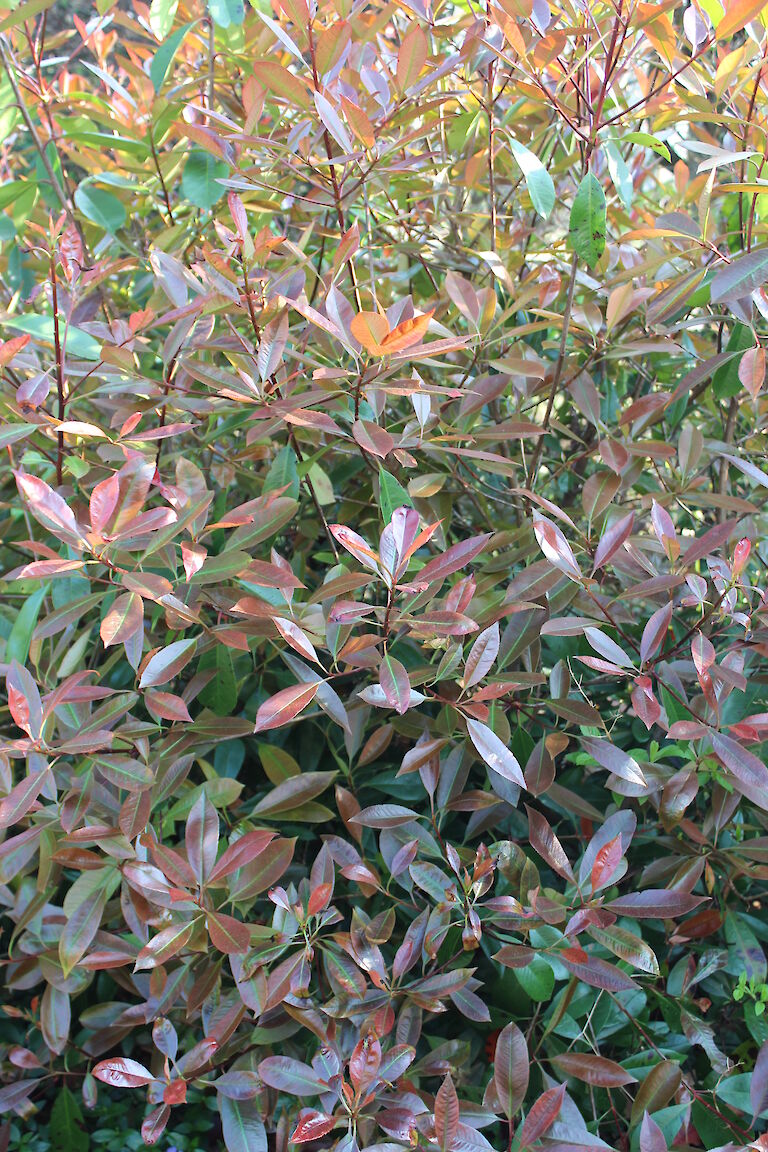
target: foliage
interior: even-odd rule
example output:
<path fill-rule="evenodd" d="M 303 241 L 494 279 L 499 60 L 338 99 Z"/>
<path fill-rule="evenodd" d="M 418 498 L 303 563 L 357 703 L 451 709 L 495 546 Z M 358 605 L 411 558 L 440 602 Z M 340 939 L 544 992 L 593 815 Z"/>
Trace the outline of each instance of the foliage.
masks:
<path fill-rule="evenodd" d="M 307 1142 L 340 1150 L 619 1149 L 743 1146 L 758 1137 L 768 1112 L 764 880 L 768 877 L 766 419 L 768 22 L 759 1 L 489 0 L 487 7 L 420 0 L 155 0 L 74 10 L 27 0 L 0 17 L 0 250 L 2 414 L 0 658 L 5 679 L 0 777 L 0 900 L 4 952 L 0 1098 L 5 1146 L 34 1147 L 49 1116 L 51 1146 L 78 1149 L 160 1143 L 256 1152 Z"/>

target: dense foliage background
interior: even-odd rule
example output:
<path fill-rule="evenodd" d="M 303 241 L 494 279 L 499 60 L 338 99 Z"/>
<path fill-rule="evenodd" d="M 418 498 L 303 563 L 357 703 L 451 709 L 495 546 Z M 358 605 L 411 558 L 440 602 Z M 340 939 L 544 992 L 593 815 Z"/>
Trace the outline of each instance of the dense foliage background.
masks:
<path fill-rule="evenodd" d="M 0 14 L 0 405 L 1 916 L 0 1149 L 169 1148 L 283 1152 L 291 1142 L 338 1149 L 554 1150 L 758 1147 L 767 1116 L 768 664 L 765 339 L 768 334 L 768 12 L 755 0 L 487 0 L 273 0 L 162 0 L 85 4 L 29 0 Z"/>

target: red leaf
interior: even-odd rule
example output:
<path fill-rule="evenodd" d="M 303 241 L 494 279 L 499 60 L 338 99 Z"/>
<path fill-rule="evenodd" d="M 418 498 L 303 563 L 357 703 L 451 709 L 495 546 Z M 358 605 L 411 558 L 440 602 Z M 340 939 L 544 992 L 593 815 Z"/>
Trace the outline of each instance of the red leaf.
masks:
<path fill-rule="evenodd" d="M 410 683 L 407 671 L 402 664 L 386 652 L 379 667 L 379 682 L 389 705 L 401 715 L 408 711 L 410 700 Z"/>
<path fill-rule="evenodd" d="M 381 459 L 385 458 L 393 449 L 395 445 L 393 437 L 383 428 L 372 421 L 357 419 L 353 425 L 352 432 L 354 439 L 364 451 Z"/>
<path fill-rule="evenodd" d="M 114 1087 L 133 1088 L 145 1086 L 153 1082 L 155 1078 L 150 1071 L 141 1064 L 131 1059 L 119 1057 L 101 1062 L 94 1067 L 93 1074 L 95 1078 Z"/>
<path fill-rule="evenodd" d="M 163 1094 L 163 1099 L 166 1105 L 174 1105 L 186 1102 L 187 1092 L 187 1085 L 185 1080 L 181 1079 L 175 1079 L 165 1087 Z"/>
<path fill-rule="evenodd" d="M 437 1141 L 442 1152 L 449 1152 L 453 1144 L 457 1134 L 459 1122 L 459 1104 L 455 1088 L 450 1074 L 447 1074 L 435 1097 L 434 1119 Z"/>
<path fill-rule="evenodd" d="M 228 846 L 210 872 L 209 883 L 220 879 L 245 866 L 253 860 L 261 856 L 267 846 L 274 838 L 277 833 L 267 830 L 257 829 L 246 833 Z"/>
<path fill-rule="evenodd" d="M 497 1095 L 504 1115 L 511 1120 L 523 1103 L 528 1086 L 530 1073 L 530 1060 L 526 1040 L 519 1028 L 513 1023 L 508 1023 L 497 1038 L 494 1060 L 494 1079 Z"/>
<path fill-rule="evenodd" d="M 442 579 L 462 568 L 482 552 L 493 533 L 486 533 L 471 538 L 448 548 L 445 553 L 431 560 L 417 573 L 416 580 L 419 585 L 426 585 Z"/>
<path fill-rule="evenodd" d="M 304 683 L 291 686 L 278 692 L 258 708 L 254 732 L 260 732 L 276 728 L 291 721 L 306 707 L 311 703 L 317 693 L 322 681 L 317 681 L 310 683 Z"/>
<path fill-rule="evenodd" d="M 560 1113 L 566 1089 L 564 1084 L 554 1088 L 546 1090 L 530 1109 L 521 1128 L 518 1138 L 518 1146 L 521 1150 L 529 1147 L 541 1136 L 545 1134 L 555 1121 Z"/>
<path fill-rule="evenodd" d="M 335 1117 L 316 1111 L 307 1111 L 302 1116 L 296 1128 L 290 1138 L 291 1143 L 301 1143 L 316 1140 L 329 1133 L 333 1128 L 336 1122 Z"/>
<path fill-rule="evenodd" d="M 636 1078 L 614 1061 L 592 1053 L 567 1052 L 552 1058 L 558 1067 L 567 1075 L 592 1085 L 609 1088 L 621 1086 L 636 1082 Z"/>
<path fill-rule="evenodd" d="M 215 948 L 226 954 L 234 954 L 247 952 L 250 946 L 250 931 L 247 925 L 230 916 L 219 913 L 210 912 L 207 916 L 208 929 L 211 941 Z"/>

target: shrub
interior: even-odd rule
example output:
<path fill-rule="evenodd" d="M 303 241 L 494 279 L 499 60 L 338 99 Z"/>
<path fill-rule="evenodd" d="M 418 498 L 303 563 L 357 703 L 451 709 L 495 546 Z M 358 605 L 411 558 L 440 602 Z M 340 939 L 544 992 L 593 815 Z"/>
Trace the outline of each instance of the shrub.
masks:
<path fill-rule="evenodd" d="M 105 1104 L 148 1143 L 182 1138 L 244 1152 L 308 1142 L 338 1149 L 633 1149 L 747 1144 L 768 1114 L 764 892 L 768 812 L 765 558 L 765 248 L 766 26 L 761 2 L 669 4 L 502 0 L 487 5 L 294 0 L 99 3 L 78 15 L 44 0 L 26 0 L 1 22 L 2 488 L 0 646 L 7 695 L 0 769 L 0 897 L 5 985 L 0 1098 L 8 1139 L 37 1113 L 54 1146 L 78 1149 L 115 1139 Z"/>

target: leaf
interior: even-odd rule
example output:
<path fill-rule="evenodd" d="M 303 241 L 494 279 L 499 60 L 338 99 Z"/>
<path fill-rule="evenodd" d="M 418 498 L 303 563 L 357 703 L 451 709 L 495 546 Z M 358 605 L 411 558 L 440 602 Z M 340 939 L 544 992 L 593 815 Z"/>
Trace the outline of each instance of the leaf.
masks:
<path fill-rule="evenodd" d="M 530 1059 L 525 1038 L 516 1024 L 510 1023 L 503 1028 L 497 1039 L 494 1061 L 494 1081 L 500 1105 L 505 1116 L 510 1120 L 516 1115 L 524 1100 L 528 1087 L 530 1072 Z"/>
<path fill-rule="evenodd" d="M 336 110 L 329 100 L 320 91 L 314 91 L 314 99 L 317 113 L 326 130 L 339 146 L 343 153 L 351 153 L 355 150 L 353 143 L 345 127 Z"/>
<path fill-rule="evenodd" d="M 276 833 L 262 829 L 257 829 L 245 833 L 227 847 L 211 871 L 207 882 L 212 883 L 227 876 L 258 858 L 275 837 Z"/>
<path fill-rule="evenodd" d="M 63 908 L 66 919 L 59 942 L 59 958 L 66 977 L 85 954 L 101 924 L 102 915 L 108 899 L 119 883 L 120 875 L 114 867 L 83 872 L 69 889 L 64 899 Z"/>
<path fill-rule="evenodd" d="M 402 507 L 413 508 L 413 502 L 407 490 L 402 487 L 397 479 L 379 464 L 379 504 L 383 521 L 389 523 L 395 510 Z"/>
<path fill-rule="evenodd" d="M 184 923 L 172 925 L 161 930 L 140 950 L 136 958 L 135 967 L 136 971 L 151 969 L 164 965 L 167 961 L 178 954 L 190 941 L 195 929 L 195 923 L 189 921 Z"/>
<path fill-rule="evenodd" d="M 655 611 L 645 625 L 640 644 L 640 656 L 641 664 L 644 664 L 658 653 L 665 639 L 672 619 L 673 609 L 671 601 Z"/>
<path fill-rule="evenodd" d="M 100 634 L 105 648 L 118 643 L 123 643 L 128 640 L 142 628 L 144 616 L 142 598 L 135 593 L 129 592 L 120 595 L 116 598 L 100 625 Z"/>
<path fill-rule="evenodd" d="M 5 662 L 16 662 L 20 665 L 24 665 L 27 660 L 33 635 L 46 592 L 45 586 L 24 597 L 24 601 L 14 621 L 5 645 Z"/>
<path fill-rule="evenodd" d="M 334 1117 L 317 1111 L 308 1111 L 302 1115 L 290 1139 L 291 1143 L 301 1143 L 315 1141 L 330 1133 L 336 1122 Z"/>
<path fill-rule="evenodd" d="M 608 1088 L 619 1087 L 636 1082 L 636 1078 L 616 1062 L 596 1054 L 586 1053 L 567 1052 L 553 1057 L 553 1061 L 566 1075 L 595 1086 Z"/>
<path fill-rule="evenodd" d="M 187 33 L 192 29 L 194 23 L 188 23 L 176 30 L 169 38 L 165 39 L 166 34 L 158 37 L 164 41 L 155 52 L 149 67 L 149 74 L 155 93 L 159 93 L 162 88 L 170 66 Z M 175 14 L 178 0 L 171 5 Z"/>
<path fill-rule="evenodd" d="M 753 400 L 756 400 L 765 382 L 766 364 L 765 351 L 761 346 L 748 348 L 743 354 L 738 365 L 738 376 L 741 383 L 749 393 Z"/>
<path fill-rule="evenodd" d="M 306 683 L 294 685 L 280 691 L 262 704 L 258 710 L 254 732 L 266 731 L 290 722 L 306 707 L 310 704 L 316 695 L 319 687 L 319 681 L 311 683 Z"/>
<path fill-rule="evenodd" d="M 250 946 L 250 931 L 247 925 L 233 917 L 217 912 L 209 912 L 207 916 L 207 925 L 212 945 L 219 951 L 227 955 L 238 954 L 247 952 Z"/>
<path fill-rule="evenodd" d="M 75 192 L 74 198 L 76 206 L 86 218 L 99 226 L 111 235 L 115 235 L 125 224 L 127 217 L 127 211 L 121 200 L 110 191 L 96 187 L 92 184 L 84 181 Z"/>
<path fill-rule="evenodd" d="M 185 845 L 189 864 L 200 887 L 205 885 L 216 861 L 219 838 L 219 816 L 203 787 L 191 808 L 187 820 L 185 832 Z"/>
<path fill-rule="evenodd" d="M 595 552 L 593 574 L 602 567 L 615 555 L 630 536 L 634 523 L 634 512 L 631 512 L 612 524 L 603 532 Z"/>
<path fill-rule="evenodd" d="M 672 1060 L 663 1060 L 652 1068 L 641 1084 L 632 1106 L 631 1117 L 631 1124 L 635 1125 L 646 1113 L 653 1113 L 664 1107 L 676 1093 L 682 1078 L 680 1066 Z"/>
<path fill-rule="evenodd" d="M 229 170 L 227 163 L 200 149 L 193 149 L 188 153 L 181 181 L 181 193 L 192 205 L 205 211 L 210 210 L 224 196 L 225 188 L 220 182 L 228 176 Z M 208 0 L 224 8 L 230 4 L 238 6 L 242 12 L 242 0 Z"/>
<path fill-rule="evenodd" d="M 729 39 L 742 30 L 747 23 L 758 18 L 764 11 L 765 6 L 763 0 L 730 0 L 725 13 L 715 26 L 715 36 L 719 39 Z"/>
<path fill-rule="evenodd" d="M 396 73 L 396 80 L 398 88 L 404 92 L 411 88 L 417 79 L 426 62 L 428 50 L 428 42 L 423 30 L 419 24 L 413 23 L 403 38 L 399 48 Z"/>
<path fill-rule="evenodd" d="M 261 383 L 266 383 L 275 373 L 282 359 L 286 345 L 289 330 L 288 311 L 266 324 L 260 334 L 257 362 Z M 291 456 L 295 461 L 295 454 L 292 449 L 286 447 L 283 451 L 289 451 Z"/>
<path fill-rule="evenodd" d="M 768 281 L 768 246 L 762 246 L 737 256 L 727 265 L 716 272 L 711 282 L 710 297 L 713 304 L 723 301 L 737 300 L 749 295 Z"/>
<path fill-rule="evenodd" d="M 735 787 L 760 808 L 768 811 L 768 769 L 762 761 L 732 738 L 721 733 L 713 733 L 712 738 L 712 747 L 715 754 L 732 776 Z"/>
<path fill-rule="evenodd" d="M 139 688 L 160 686 L 175 678 L 186 666 L 193 657 L 197 644 L 196 638 L 187 638 L 173 643 L 155 653 L 146 664 L 139 682 Z"/>
<path fill-rule="evenodd" d="M 569 233 L 569 245 L 572 251 L 591 268 L 596 264 L 605 249 L 606 237 L 606 201 L 602 186 L 591 171 L 582 180 L 577 191 L 570 214 Z"/>
<path fill-rule="evenodd" d="M 117 1057 L 98 1063 L 93 1069 L 93 1074 L 95 1078 L 113 1087 L 128 1088 L 142 1087 L 152 1083 L 155 1079 L 151 1072 L 138 1062 L 131 1059 Z"/>
<path fill-rule="evenodd" d="M 29 811 L 49 778 L 49 767 L 44 767 L 37 772 L 32 773 L 21 780 L 0 802 L 0 830 L 15 824 Z"/>
<path fill-rule="evenodd" d="M 484 678 L 493 666 L 498 655 L 500 644 L 500 635 L 498 621 L 482 632 L 481 632 L 475 641 L 467 657 L 464 670 L 464 683 L 465 689 L 474 685 Z"/>
<path fill-rule="evenodd" d="M 589 986 L 612 992 L 628 991 L 637 988 L 635 981 L 620 969 L 598 958 L 589 955 L 581 947 L 570 947 L 558 951 L 558 958 L 577 979 Z"/>
<path fill-rule="evenodd" d="M 264 483 L 264 492 L 285 490 L 285 493 L 293 499 L 298 499 L 300 486 L 296 457 L 295 453 L 290 446 L 286 445 L 277 452 L 267 473 Z"/>
<path fill-rule="evenodd" d="M 570 863 L 560 841 L 555 834 L 545 817 L 527 805 L 525 805 L 529 823 L 529 841 L 534 850 L 560 875 L 572 883 L 576 883 Z"/>
<path fill-rule="evenodd" d="M 230 650 L 219 642 L 214 649 L 210 649 L 203 653 L 198 665 L 198 672 L 202 673 L 210 669 L 215 670 L 215 674 L 203 688 L 199 695 L 199 702 L 219 716 L 224 717 L 232 714 L 236 710 L 238 699 L 238 688 Z"/>
<path fill-rule="evenodd" d="M 353 317 L 350 324 L 350 332 L 369 354 L 376 356 L 383 356 L 382 342 L 390 330 L 386 317 L 377 312 L 361 312 Z"/>
<path fill-rule="evenodd" d="M 455 1088 L 449 1072 L 445 1077 L 435 1097 L 434 1115 L 435 1131 L 438 1144 L 442 1152 L 448 1152 L 453 1147 L 457 1133 L 459 1121 L 459 1104 Z"/>
<path fill-rule="evenodd" d="M 171 1107 L 164 1103 L 156 1108 L 146 1116 L 141 1125 L 141 1135 L 144 1143 L 151 1146 L 156 1143 L 164 1132 L 171 1114 Z"/>
<path fill-rule="evenodd" d="M 758 1117 L 768 1106 L 768 1039 L 761 1046 L 756 1059 L 750 1082 L 750 1103 L 753 1111 L 752 1126 L 754 1126 Z"/>
<path fill-rule="evenodd" d="M 151 30 L 160 41 L 165 40 L 171 30 L 178 5 L 178 0 L 151 0 L 149 15 L 149 22 Z"/>
<path fill-rule="evenodd" d="M 640 767 L 632 757 L 618 748 L 606 739 L 600 739 L 589 737 L 581 737 L 581 744 L 587 753 L 595 759 L 600 766 L 630 783 L 642 787 L 646 787 L 646 780 Z"/>
<path fill-rule="evenodd" d="M 480 554 L 491 537 L 493 533 L 485 533 L 449 547 L 443 554 L 427 562 L 417 575 L 418 584 L 426 585 L 445 578 L 467 565 Z"/>
<path fill-rule="evenodd" d="M 642 1120 L 639 1139 L 639 1144 L 640 1152 L 667 1152 L 667 1142 L 662 1131 L 646 1110 Z"/>
<path fill-rule="evenodd" d="M 506 779 L 525 789 L 525 780 L 520 765 L 510 750 L 506 748 L 493 731 L 481 722 L 468 718 L 466 721 L 468 733 L 475 748 L 482 760 L 493 770 Z"/>
<path fill-rule="evenodd" d="M 560 529 L 550 520 L 537 513 L 534 516 L 534 533 L 539 546 L 547 560 L 555 567 L 563 572 L 570 578 L 577 581 L 581 581 L 581 574 L 578 564 L 571 548 Z"/>
<path fill-rule="evenodd" d="M 643 891 L 630 893 L 606 903 L 605 907 L 618 914 L 638 918 L 674 918 L 686 914 L 706 901 L 706 897 L 696 896 L 683 891 L 660 889 L 647 889 Z"/>
<path fill-rule="evenodd" d="M 379 681 L 387 702 L 398 714 L 402 715 L 409 710 L 411 689 L 407 671 L 404 666 L 386 651 L 379 667 Z"/>
<path fill-rule="evenodd" d="M 328 1084 L 321 1079 L 309 1065 L 289 1057 L 273 1056 L 261 1060 L 258 1069 L 259 1077 L 263 1082 L 276 1090 L 298 1096 L 316 1096 L 328 1091 Z"/>
<path fill-rule="evenodd" d="M 83 1127 L 83 1114 L 76 1097 L 66 1086 L 62 1086 L 58 1091 L 51 1109 L 50 1128 L 51 1149 L 55 1152 L 88 1152 L 90 1141 L 88 1133 Z"/>
<path fill-rule="evenodd" d="M 555 1121 L 560 1113 L 565 1095 L 565 1084 L 547 1090 L 542 1094 L 529 1111 L 517 1137 L 518 1147 L 522 1150 L 530 1147 L 538 1138 L 546 1133 Z"/>
<path fill-rule="evenodd" d="M 337 774 L 334 770 L 324 772 L 305 772 L 285 780 L 270 791 L 251 811 L 251 816 L 272 816 L 292 809 L 311 800 L 322 793 L 334 780 Z"/>
<path fill-rule="evenodd" d="M 555 205 L 555 189 L 553 181 L 547 170 L 538 157 L 513 137 L 509 135 L 508 143 L 525 178 L 528 191 L 534 208 L 543 219 L 547 219 L 551 214 Z"/>
<path fill-rule="evenodd" d="M 13 11 L 0 22 L 0 34 L 19 26 L 52 6 L 55 0 L 24 0 L 26 1 L 16 6 Z"/>
<path fill-rule="evenodd" d="M 376 457 L 383 459 L 394 449 L 394 440 L 388 432 L 373 421 L 361 420 L 355 420 L 352 429 L 352 433 L 355 440 L 364 451 Z"/>
<path fill-rule="evenodd" d="M 398 805 L 385 803 L 371 806 L 362 810 L 349 818 L 350 822 L 373 828 L 393 828 L 409 823 L 417 818 L 418 814 L 412 810 Z"/>
<path fill-rule="evenodd" d="M 208 10 L 215 24 L 222 28 L 228 28 L 233 25 L 237 26 L 243 23 L 244 15 L 244 5 L 243 0 L 207 0 Z"/>
<path fill-rule="evenodd" d="M 251 1099 L 235 1100 L 220 1094 L 218 1098 L 218 1105 L 221 1118 L 223 1139 L 227 1152 L 267 1152 L 268 1146 L 266 1131 L 256 1101 Z"/>
<path fill-rule="evenodd" d="M 28 503 L 31 512 L 42 525 L 67 542 L 78 543 L 81 537 L 80 531 L 73 513 L 62 498 L 42 480 L 22 472 L 16 472 L 15 477 L 18 490 L 23 500 Z"/>

